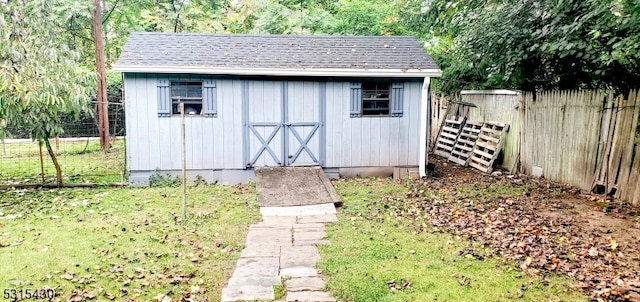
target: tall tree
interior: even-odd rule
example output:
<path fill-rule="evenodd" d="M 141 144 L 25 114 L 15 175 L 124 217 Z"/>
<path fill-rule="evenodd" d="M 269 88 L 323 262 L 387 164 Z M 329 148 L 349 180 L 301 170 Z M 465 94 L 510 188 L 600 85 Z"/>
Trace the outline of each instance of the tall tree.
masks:
<path fill-rule="evenodd" d="M 93 34 L 95 49 L 95 59 L 96 69 L 98 77 L 97 102 L 98 128 L 101 149 L 106 151 L 110 148 L 109 139 L 109 129 L 108 110 L 106 82 L 106 75 L 105 62 L 104 45 L 102 25 L 102 12 L 100 0 L 94 0 L 93 25 Z"/>
<path fill-rule="evenodd" d="M 6 119 L 11 123 L 23 126 L 30 131 L 32 138 L 41 145 L 45 145 L 56 169 L 56 180 L 58 185 L 62 185 L 62 172 L 49 141 L 53 137 L 62 134 L 61 114 L 65 114 L 78 118 L 80 113 L 91 111 L 87 101 L 94 95 L 95 74 L 79 64 L 80 55 L 74 48 L 59 39 L 64 33 L 66 19 L 59 18 L 68 7 L 64 7 L 63 2 L 47 0 L 13 0 L 0 4 L 0 119 Z"/>

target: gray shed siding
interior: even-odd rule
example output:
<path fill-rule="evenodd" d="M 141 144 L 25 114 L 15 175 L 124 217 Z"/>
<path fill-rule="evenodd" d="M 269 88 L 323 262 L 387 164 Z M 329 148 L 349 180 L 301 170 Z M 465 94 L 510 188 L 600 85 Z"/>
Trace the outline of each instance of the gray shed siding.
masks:
<path fill-rule="evenodd" d="M 404 80 L 403 117 L 350 117 L 349 112 L 350 81 L 345 80 L 309 81 L 295 80 L 289 81 L 191 75 L 175 75 L 124 73 L 127 132 L 127 165 L 132 177 L 129 182 L 141 181 L 156 169 L 176 172 L 181 169 L 180 116 L 158 117 L 157 106 L 157 79 L 182 80 L 217 79 L 217 117 L 186 117 L 187 153 L 187 166 L 192 176 L 199 175 L 217 180 L 230 170 L 244 170 L 251 152 L 262 145 L 245 127 L 247 120 L 255 122 L 276 122 L 286 119 L 290 122 L 318 121 L 322 124 L 308 144 L 315 156 L 326 168 L 417 166 L 419 153 L 420 106 L 422 86 L 422 80 Z M 292 135 L 284 135 L 290 129 L 283 127 L 269 145 L 273 152 L 283 160 L 287 157 L 282 147 L 287 143 L 290 154 L 301 146 Z M 253 165 L 275 165 L 276 161 L 265 153 Z M 312 131 L 312 127 L 300 126 L 295 129 L 303 140 Z M 314 161 L 303 151 L 294 165 Z M 257 129 L 263 138 L 270 135 L 272 128 Z"/>
<path fill-rule="evenodd" d="M 124 77 L 125 91 L 125 108 L 127 124 L 127 163 L 129 171 L 181 170 L 181 153 L 180 120 L 179 116 L 165 117 L 158 117 L 157 110 L 157 89 L 156 84 L 158 78 L 167 78 L 171 80 L 196 80 L 210 77 L 175 75 L 135 74 L 125 73 Z M 218 103 L 218 118 L 186 117 L 187 153 L 187 168 L 196 170 L 203 169 L 238 169 L 243 167 L 242 148 L 242 123 L 241 80 L 233 79 L 218 79 L 217 83 Z"/>
<path fill-rule="evenodd" d="M 410 165 L 417 166 L 419 154 L 420 104 L 421 99 L 422 81 L 406 81 L 404 91 L 404 113 L 402 117 L 367 117 L 349 118 L 349 107 L 350 82 L 336 82 L 328 81 L 327 85 L 326 104 L 326 167 L 386 167 Z"/>

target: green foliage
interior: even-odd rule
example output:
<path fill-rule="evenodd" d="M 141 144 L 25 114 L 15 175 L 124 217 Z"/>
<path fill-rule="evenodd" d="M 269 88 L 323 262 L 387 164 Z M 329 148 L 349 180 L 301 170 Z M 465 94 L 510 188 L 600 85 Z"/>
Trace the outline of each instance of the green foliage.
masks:
<path fill-rule="evenodd" d="M 383 1 L 343 0 L 339 2 L 338 9 L 335 16 L 337 21 L 332 27 L 331 33 L 335 34 L 352 35 L 400 35 L 404 34 L 404 28 L 398 24 L 397 8 L 396 1 Z"/>
<path fill-rule="evenodd" d="M 527 90 L 546 89 L 596 88 L 616 88 L 621 92 L 640 83 L 640 53 L 637 49 L 640 42 L 640 7 L 637 1 L 574 0 L 560 2 L 548 0 L 500 1 L 457 1 L 435 0 L 429 2 L 422 10 L 422 21 L 432 28 L 432 33 L 442 39 L 431 50 L 444 72 L 440 89 L 446 92 L 454 92 L 463 88 L 488 88 L 495 87 Z M 415 13 L 406 17 L 413 17 L 412 29 L 426 30 L 418 23 Z"/>
<path fill-rule="evenodd" d="M 326 4 L 320 3 L 307 2 L 297 3 L 293 1 L 261 0 L 246 0 L 240 1 L 229 7 L 225 13 L 225 17 L 222 21 L 225 31 L 233 33 L 258 33 L 281 34 L 299 34 L 326 33 L 329 26 L 334 22 L 334 18 L 326 9 L 326 7 L 331 7 L 328 0 Z"/>
<path fill-rule="evenodd" d="M 107 73 L 107 93 L 109 97 L 110 100 L 112 96 L 119 95 L 123 92 L 123 82 L 122 73 L 109 71 Z"/>
<path fill-rule="evenodd" d="M 198 186 L 202 186 L 207 185 L 207 181 L 200 175 L 196 175 L 195 180 L 193 182 L 193 186 L 197 187 Z"/>
<path fill-rule="evenodd" d="M 77 117 L 83 112 L 89 112 L 88 100 L 93 94 L 92 88 L 95 84 L 95 74 L 78 63 L 79 53 L 56 38 L 63 33 L 62 20 L 50 16 L 58 16 L 57 12 L 66 7 L 43 0 L 30 1 L 16 0 L 0 6 L 0 84 L 0 103 L 2 110 L 0 117 L 6 118 L 10 124 L 19 124 L 30 130 L 32 137 L 42 143 L 46 139 L 63 133 L 59 118 L 62 113 Z"/>
<path fill-rule="evenodd" d="M 150 187 L 176 187 L 180 186 L 182 182 L 180 177 L 176 176 L 173 176 L 168 173 L 164 173 L 158 170 L 157 170 L 149 176 L 149 181 Z"/>

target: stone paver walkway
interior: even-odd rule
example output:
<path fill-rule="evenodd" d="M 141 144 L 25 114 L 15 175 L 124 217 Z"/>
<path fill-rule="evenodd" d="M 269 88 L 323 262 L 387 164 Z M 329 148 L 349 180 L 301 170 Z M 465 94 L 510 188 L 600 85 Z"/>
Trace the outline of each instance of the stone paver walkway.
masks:
<path fill-rule="evenodd" d="M 274 286 L 283 284 L 287 294 L 279 301 L 320 302 L 332 302 L 337 300 L 328 293 L 323 291 L 325 283 L 320 273 L 315 267 L 316 263 L 321 259 L 316 244 L 330 244 L 326 239 L 325 224 L 337 221 L 335 208 L 333 204 L 324 204 L 320 205 L 283 207 L 262 207 L 260 210 L 263 216 L 263 221 L 250 227 L 247 237 L 246 246 L 237 262 L 235 271 L 222 292 L 222 302 L 239 301 L 271 301 L 275 299 Z"/>

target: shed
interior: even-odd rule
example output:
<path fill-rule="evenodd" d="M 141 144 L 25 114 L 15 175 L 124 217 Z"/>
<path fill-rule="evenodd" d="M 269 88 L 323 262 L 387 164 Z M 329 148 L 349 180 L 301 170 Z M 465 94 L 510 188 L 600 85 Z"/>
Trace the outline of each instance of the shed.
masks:
<path fill-rule="evenodd" d="M 127 167 L 130 183 L 144 183 L 155 170 L 176 174 L 181 170 L 181 145 L 179 103 L 185 103 L 186 125 L 187 172 L 190 178 L 200 176 L 206 180 L 227 183 L 245 182 L 254 177 L 254 166 L 321 166 L 329 176 L 389 173 L 395 167 L 416 167 L 424 177 L 427 158 L 430 77 L 440 77 L 441 71 L 415 38 L 404 36 L 331 36 L 214 34 L 180 33 L 132 33 L 113 69 L 123 73 L 125 94 Z"/>

